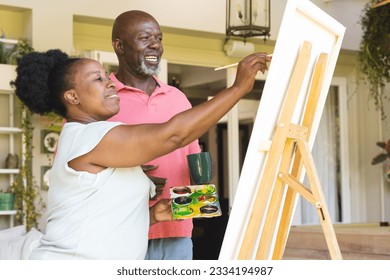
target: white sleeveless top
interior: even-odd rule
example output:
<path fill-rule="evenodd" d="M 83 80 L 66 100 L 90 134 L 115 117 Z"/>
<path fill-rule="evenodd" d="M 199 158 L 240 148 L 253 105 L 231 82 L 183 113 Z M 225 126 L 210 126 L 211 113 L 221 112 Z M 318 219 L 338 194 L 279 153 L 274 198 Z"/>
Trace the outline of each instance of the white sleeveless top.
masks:
<path fill-rule="evenodd" d="M 149 211 L 148 204 L 151 188 L 154 192 L 154 185 L 145 174 L 140 167 L 126 168 L 108 168 L 97 174 L 76 171 L 68 166 L 69 161 L 92 150 L 110 129 L 123 123 L 115 122 L 96 122 L 85 125 L 78 123 L 66 123 L 63 128 L 59 140 L 57 153 L 49 176 L 48 209 L 48 219 L 46 231 L 41 240 L 41 245 L 33 250 L 30 259 L 143 259 L 147 249 L 149 222 Z"/>

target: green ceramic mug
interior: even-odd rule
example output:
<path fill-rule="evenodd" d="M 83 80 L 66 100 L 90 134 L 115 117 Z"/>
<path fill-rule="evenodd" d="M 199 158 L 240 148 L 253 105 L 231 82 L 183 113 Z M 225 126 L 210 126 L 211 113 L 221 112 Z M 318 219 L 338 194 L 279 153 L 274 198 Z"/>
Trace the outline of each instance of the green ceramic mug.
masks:
<path fill-rule="evenodd" d="M 187 159 L 189 170 L 190 176 L 192 183 L 193 184 L 197 185 L 206 184 L 210 182 L 212 178 L 212 160 L 210 152 L 200 152 L 202 153 L 191 154 L 187 155 Z"/>

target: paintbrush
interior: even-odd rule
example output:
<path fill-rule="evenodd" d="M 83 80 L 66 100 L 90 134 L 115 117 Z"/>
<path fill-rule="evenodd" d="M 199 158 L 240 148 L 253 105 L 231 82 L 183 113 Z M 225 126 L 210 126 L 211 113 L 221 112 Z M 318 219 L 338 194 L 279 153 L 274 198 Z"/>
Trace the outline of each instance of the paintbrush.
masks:
<path fill-rule="evenodd" d="M 237 63 L 239 62 L 235 63 L 219 67 L 215 68 L 214 71 L 216 71 L 229 68 L 237 66 L 239 63 Z M 266 56 L 268 57 L 272 57 L 273 54 L 267 54 Z"/>

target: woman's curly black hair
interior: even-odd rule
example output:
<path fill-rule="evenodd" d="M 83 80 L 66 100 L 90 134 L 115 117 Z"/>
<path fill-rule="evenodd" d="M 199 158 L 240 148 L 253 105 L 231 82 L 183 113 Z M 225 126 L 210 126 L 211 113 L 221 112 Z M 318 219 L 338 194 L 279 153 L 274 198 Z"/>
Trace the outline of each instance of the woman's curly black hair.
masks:
<path fill-rule="evenodd" d="M 16 80 L 10 83 L 15 89 L 15 93 L 24 104 L 28 107 L 31 112 L 43 115 L 50 112 L 54 112 L 64 117 L 66 116 L 66 108 L 62 101 L 61 95 L 67 90 L 73 88 L 73 83 L 70 69 L 72 64 L 81 58 L 71 58 L 65 53 L 58 49 L 42 52 L 32 52 L 25 55 L 18 60 L 16 71 L 17 75 Z"/>

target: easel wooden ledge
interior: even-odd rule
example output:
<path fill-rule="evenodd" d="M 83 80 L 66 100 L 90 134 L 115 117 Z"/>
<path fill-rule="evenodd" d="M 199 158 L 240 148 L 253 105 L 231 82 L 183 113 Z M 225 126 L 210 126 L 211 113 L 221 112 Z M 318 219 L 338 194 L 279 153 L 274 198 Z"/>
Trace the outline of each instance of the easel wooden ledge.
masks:
<path fill-rule="evenodd" d="M 238 256 L 238 259 L 251 259 L 254 251 L 257 259 L 282 259 L 293 215 L 296 197 L 299 194 L 316 207 L 328 247 L 332 259 L 342 259 L 335 233 L 326 204 L 308 142 L 318 101 L 322 86 L 324 73 L 326 68 L 328 55 L 324 53 L 320 54 L 314 70 L 303 119 L 302 124 L 298 125 L 292 123 L 293 114 L 308 66 L 311 50 L 311 43 L 306 41 L 303 43 L 296 62 L 284 102 L 279 121 L 270 146 L 266 142 L 263 147 L 269 146 L 268 157 L 266 162 L 264 174 L 259 185 L 258 190 Z M 305 187 L 300 181 L 304 166 L 311 189 Z M 263 227 L 258 244 L 256 244 L 262 223 Z M 265 209 L 268 204 L 268 210 Z"/>

